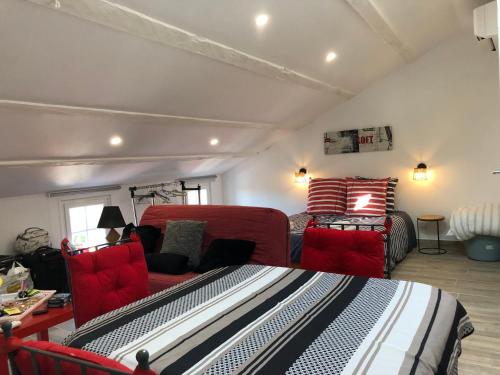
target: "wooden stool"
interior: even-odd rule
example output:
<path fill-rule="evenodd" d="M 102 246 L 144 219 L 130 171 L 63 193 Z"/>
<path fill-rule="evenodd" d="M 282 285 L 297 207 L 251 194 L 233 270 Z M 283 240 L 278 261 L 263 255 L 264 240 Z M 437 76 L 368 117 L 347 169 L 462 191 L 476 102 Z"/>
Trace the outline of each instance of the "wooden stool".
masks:
<path fill-rule="evenodd" d="M 447 253 L 446 249 L 441 248 L 440 241 L 439 222 L 444 220 L 446 218 L 441 215 L 424 215 L 417 217 L 417 234 L 418 252 L 429 255 L 439 255 Z M 436 222 L 437 228 L 437 237 L 438 243 L 437 248 L 433 247 L 420 247 L 419 222 L 421 221 L 426 222 Z M 431 252 L 424 250 L 436 250 Z"/>

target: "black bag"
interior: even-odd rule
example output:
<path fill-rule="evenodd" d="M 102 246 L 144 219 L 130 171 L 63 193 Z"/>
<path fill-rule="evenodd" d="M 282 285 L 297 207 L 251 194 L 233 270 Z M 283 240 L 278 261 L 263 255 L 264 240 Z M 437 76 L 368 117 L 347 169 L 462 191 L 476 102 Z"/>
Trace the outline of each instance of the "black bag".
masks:
<path fill-rule="evenodd" d="M 140 239 L 144 249 L 144 253 L 154 253 L 156 246 L 157 242 L 161 235 L 161 230 L 151 225 L 136 226 L 130 222 L 123 230 L 122 235 L 122 240 L 130 238 L 131 233 L 137 233 Z"/>
<path fill-rule="evenodd" d="M 33 280 L 35 289 L 48 290 L 55 290 L 58 292 L 69 292 L 65 260 L 64 259 L 59 249 L 47 247 L 41 247 L 33 252 L 22 256 L 19 261 L 23 266 L 30 269 L 32 280 Z"/>
<path fill-rule="evenodd" d="M 12 267 L 12 263 L 19 260 L 19 256 L 15 255 L 0 255 L 0 273 L 7 274 L 8 270 Z"/>

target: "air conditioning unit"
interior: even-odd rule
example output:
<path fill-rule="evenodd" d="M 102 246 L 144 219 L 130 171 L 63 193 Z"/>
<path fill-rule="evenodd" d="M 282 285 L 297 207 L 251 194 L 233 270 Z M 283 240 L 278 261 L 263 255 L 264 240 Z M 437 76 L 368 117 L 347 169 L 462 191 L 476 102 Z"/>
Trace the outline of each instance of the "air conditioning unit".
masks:
<path fill-rule="evenodd" d="M 497 10 L 497 1 L 492 1 L 488 3 L 479 7 L 475 8 L 473 12 L 474 26 L 474 32 L 476 36 L 480 39 L 486 39 L 493 38 L 498 35 L 498 25 L 497 21 L 498 17 Z"/>

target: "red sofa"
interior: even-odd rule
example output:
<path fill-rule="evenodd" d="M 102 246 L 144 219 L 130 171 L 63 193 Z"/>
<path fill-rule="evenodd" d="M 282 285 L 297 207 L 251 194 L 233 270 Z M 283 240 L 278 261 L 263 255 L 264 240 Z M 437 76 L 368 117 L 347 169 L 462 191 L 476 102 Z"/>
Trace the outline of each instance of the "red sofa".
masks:
<path fill-rule="evenodd" d="M 152 225 L 161 229 L 164 235 L 167 220 L 194 220 L 207 221 L 201 253 L 205 251 L 213 239 L 238 239 L 254 241 L 257 245 L 250 260 L 250 264 L 257 264 L 277 266 L 289 266 L 290 262 L 289 219 L 284 213 L 276 209 L 255 207 L 212 205 L 159 205 L 147 208 L 140 221 L 140 225 Z M 156 292 L 197 276 L 197 273 L 191 272 L 181 275 L 173 275 L 149 272 L 150 293 Z M 161 250 L 162 236 L 157 246 L 157 251 Z"/>

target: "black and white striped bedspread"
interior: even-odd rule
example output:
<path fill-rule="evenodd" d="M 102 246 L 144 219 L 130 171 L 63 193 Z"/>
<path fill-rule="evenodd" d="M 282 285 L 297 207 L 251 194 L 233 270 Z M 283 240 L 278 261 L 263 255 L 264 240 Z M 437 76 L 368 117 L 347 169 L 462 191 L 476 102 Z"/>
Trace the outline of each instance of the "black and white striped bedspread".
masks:
<path fill-rule="evenodd" d="M 409 251 L 413 249 L 416 244 L 416 239 L 414 227 L 410 217 L 404 212 L 398 211 L 390 215 L 393 222 L 390 234 L 390 270 L 394 269 L 397 263 L 401 262 L 406 256 Z M 299 263 L 302 249 L 302 237 L 305 227 L 312 216 L 303 213 L 290 216 L 291 232 L 291 260 L 295 263 Z M 354 223 L 361 221 L 373 221 L 374 224 L 383 224 L 385 217 L 360 217 L 338 216 L 325 215 L 316 217 L 320 222 L 333 221 L 342 221 Z M 376 230 L 383 231 L 383 227 L 375 227 Z M 385 244 L 385 250 L 387 255 L 388 249 L 387 244 Z M 361 227 L 360 229 L 370 230 L 370 226 L 365 228 Z M 344 228 L 349 229 L 348 224 Z"/>
<path fill-rule="evenodd" d="M 66 345 L 95 352 L 119 361 L 132 368 L 135 364 L 135 354 L 140 349 L 149 350 L 151 368 L 161 374 L 361 374 L 457 374 L 457 357 L 461 351 L 461 339 L 472 332 L 473 328 L 462 305 L 447 293 L 427 285 L 404 281 L 364 278 L 286 268 L 254 265 L 218 269 L 88 322 L 65 339 Z"/>

